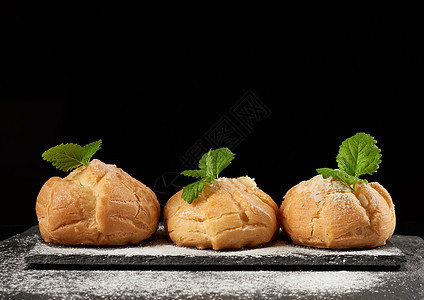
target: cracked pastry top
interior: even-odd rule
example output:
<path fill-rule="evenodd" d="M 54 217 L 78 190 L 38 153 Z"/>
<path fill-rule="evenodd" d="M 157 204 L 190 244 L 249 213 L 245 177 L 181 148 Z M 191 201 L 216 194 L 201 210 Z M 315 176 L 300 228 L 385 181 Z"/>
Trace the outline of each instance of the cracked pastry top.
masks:
<path fill-rule="evenodd" d="M 52 177 L 44 184 L 37 198 L 36 209 L 41 236 L 47 242 L 77 245 L 112 245 L 135 244 L 151 236 L 156 230 L 160 214 L 160 205 L 153 191 L 115 165 L 106 164 L 94 158 L 87 167 L 82 166 L 72 172 L 64 178 Z"/>
<path fill-rule="evenodd" d="M 236 179 L 221 177 L 206 184 L 198 198 L 189 204 L 181 198 L 182 190 L 169 199 L 164 209 L 164 222 L 165 228 L 170 238 L 176 245 L 183 246 L 196 247 L 200 249 L 212 248 L 216 250 L 225 249 L 237 249 L 245 246 L 254 247 L 268 242 L 274 238 L 279 228 L 277 218 L 278 207 L 271 197 L 257 187 L 253 179 L 246 177 L 241 177 Z"/>
<path fill-rule="evenodd" d="M 368 184 L 361 182 L 357 183 L 355 192 L 347 184 L 331 177 L 324 179 L 320 174 L 311 179 L 300 183 L 289 190 L 285 196 L 279 210 L 279 220 L 284 231 L 289 235 L 293 242 L 297 244 L 321 248 L 330 248 L 334 249 L 375 247 L 386 244 L 394 232 L 396 220 L 394 206 L 390 195 L 385 188 L 375 181 Z"/>

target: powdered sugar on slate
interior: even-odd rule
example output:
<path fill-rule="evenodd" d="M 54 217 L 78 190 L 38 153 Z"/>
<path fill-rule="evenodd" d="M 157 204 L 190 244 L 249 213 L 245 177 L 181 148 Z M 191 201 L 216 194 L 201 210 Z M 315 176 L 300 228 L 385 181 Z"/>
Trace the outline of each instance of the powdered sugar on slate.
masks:
<path fill-rule="evenodd" d="M 0 298 L 15 299 L 29 298 L 80 299 L 94 298 L 105 299 L 121 299 L 132 298 L 155 299 L 182 299 L 205 298 L 210 299 L 221 298 L 259 299 L 257 298 L 277 299 L 286 297 L 303 299 L 332 298 L 345 299 L 394 298 L 401 294 L 421 298 L 422 293 L 415 294 L 423 283 L 419 272 L 401 271 L 377 271 L 372 272 L 364 271 L 327 271 L 323 272 L 287 271 L 283 272 L 279 271 L 142 271 L 126 270 L 122 271 L 94 270 L 34 270 L 29 268 L 24 259 L 25 255 L 39 238 L 39 234 L 32 234 L 10 241 L 0 242 Z"/>
<path fill-rule="evenodd" d="M 350 294 L 379 287 L 388 275 L 383 272 L 374 274 L 367 272 L 289 272 L 279 273 L 268 271 L 231 271 L 227 272 L 205 271 L 196 272 L 184 271 L 165 271 L 161 272 L 147 271 L 44 271 L 27 270 L 27 271 L 14 274 L 9 278 L 3 288 L 11 292 L 16 291 L 41 295 L 45 297 L 58 297 L 67 295 L 71 298 L 77 299 L 86 296 L 101 296 L 114 299 L 118 299 L 133 296 L 160 299 L 164 298 L 181 299 L 196 297 L 200 295 L 241 298 L 272 297 L 278 297 L 284 295 L 300 296 L 305 295 L 323 295 L 327 294 L 336 295 Z"/>
<path fill-rule="evenodd" d="M 64 246 L 48 244 L 38 240 L 34 248 L 28 254 L 27 261 L 36 264 L 94 264 L 123 265 L 127 264 L 144 265 L 167 265 L 202 264 L 229 265 L 233 264 L 242 265 L 252 265 L 259 264 L 276 265 L 280 264 L 291 265 L 325 265 L 329 264 L 340 265 L 384 265 L 388 266 L 399 265 L 404 259 L 403 253 L 395 247 L 388 245 L 372 249 L 356 250 L 336 250 L 320 249 L 295 245 L 285 240 L 279 239 L 261 247 L 222 251 L 208 250 L 201 250 L 193 248 L 179 247 L 168 241 L 161 227 L 153 238 L 139 245 L 120 247 L 102 247 Z"/>

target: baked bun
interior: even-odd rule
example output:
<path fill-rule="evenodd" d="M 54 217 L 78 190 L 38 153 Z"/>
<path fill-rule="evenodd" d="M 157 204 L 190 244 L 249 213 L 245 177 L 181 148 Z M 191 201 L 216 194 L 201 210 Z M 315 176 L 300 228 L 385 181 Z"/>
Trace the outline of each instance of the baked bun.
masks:
<path fill-rule="evenodd" d="M 196 247 L 201 249 L 212 248 L 216 250 L 230 248 L 234 249 L 246 246 L 251 247 L 266 243 L 275 237 L 276 233 L 279 228 L 277 218 L 278 207 L 271 197 L 256 187 L 256 183 L 250 177 L 242 177 L 237 179 L 225 178 L 214 179 L 210 184 L 206 183 L 198 198 L 189 204 L 181 198 L 182 190 L 169 199 L 164 209 L 164 224 L 170 238 L 176 245 L 183 246 Z"/>
<path fill-rule="evenodd" d="M 303 181 L 288 191 L 279 210 L 279 220 L 284 231 L 289 235 L 293 242 L 297 244 L 321 248 L 330 248 L 334 249 L 376 247 L 385 244 L 393 234 L 395 227 L 395 214 L 393 202 L 388 192 L 377 181 L 368 184 L 357 183 L 355 191 L 341 181 L 331 177 L 324 179 L 320 174 L 307 181 Z"/>
<path fill-rule="evenodd" d="M 87 167 L 83 166 L 75 170 L 63 179 L 59 177 L 52 177 L 42 187 L 36 202 L 36 211 L 39 222 L 39 226 L 42 238 L 47 242 L 77 245 L 112 245 L 135 244 L 151 236 L 156 230 L 160 214 L 160 205 L 153 191 L 114 165 L 105 164 L 99 160 L 93 159 Z"/>

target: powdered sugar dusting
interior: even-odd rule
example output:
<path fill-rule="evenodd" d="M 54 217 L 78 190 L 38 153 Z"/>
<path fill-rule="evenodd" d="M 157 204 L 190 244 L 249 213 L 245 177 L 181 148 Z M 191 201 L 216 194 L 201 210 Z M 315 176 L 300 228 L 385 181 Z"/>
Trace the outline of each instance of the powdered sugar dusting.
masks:
<path fill-rule="evenodd" d="M 221 251 L 209 250 L 200 250 L 195 248 L 181 247 L 175 245 L 167 239 L 162 224 L 156 235 L 148 241 L 139 245 L 120 247 L 78 247 L 47 244 L 39 239 L 28 255 L 28 261 L 35 263 L 46 263 L 44 259 L 54 257 L 53 263 L 73 263 L 77 255 L 79 262 L 93 263 L 122 264 L 128 263 L 144 265 L 155 264 L 194 264 L 199 261 L 204 262 L 204 258 L 208 258 L 216 264 L 232 264 L 233 259 L 238 264 L 252 265 L 257 264 L 276 264 L 297 265 L 301 264 L 324 265 L 328 264 L 347 265 L 365 264 L 372 265 L 380 265 L 382 260 L 386 265 L 398 265 L 404 256 L 399 249 L 390 245 L 371 249 L 357 250 L 335 250 L 321 249 L 295 245 L 290 242 L 279 237 L 277 240 L 260 247 Z M 107 261 L 95 257 L 108 257 Z M 377 257 L 381 257 L 380 262 Z"/>
<path fill-rule="evenodd" d="M 362 291 L 375 288 L 382 284 L 387 276 L 385 272 L 370 273 L 366 272 L 284 272 L 262 271 L 141 271 L 53 270 L 34 270 L 28 269 L 24 261 L 24 252 L 14 257 L 9 253 L 4 253 L 7 259 L 0 264 L 0 293 L 6 294 L 10 297 L 18 297 L 23 294 L 28 294 L 45 297 L 73 299 L 80 299 L 88 297 L 96 297 L 114 299 L 137 297 L 156 299 L 184 299 L 206 295 L 210 298 L 232 297 L 236 298 L 279 297 L 285 295 L 300 297 L 303 295 L 316 296 L 328 294 L 335 295 Z M 25 242 L 33 243 L 38 237 L 34 235 Z"/>
<path fill-rule="evenodd" d="M 77 270 L 35 270 L 29 268 L 24 259 L 26 253 L 39 238 L 36 233 L 13 240 L 0 243 L 0 298 L 9 299 L 35 298 L 76 299 L 98 298 L 103 299 L 123 299 L 132 298 L 155 299 L 191 299 L 195 298 L 220 299 L 225 298 L 256 299 L 260 298 L 275 299 L 289 297 L 296 299 L 338 298 L 343 299 L 396 298 L 402 295 L 412 298 L 422 296 L 423 280 L 418 273 L 407 271 L 374 272 L 360 271 L 327 271 L 323 272 L 283 271 L 136 271 L 125 270 L 121 271 Z"/>
<path fill-rule="evenodd" d="M 85 295 L 115 299 L 137 296 L 158 299 L 184 299 L 208 294 L 211 298 L 218 297 L 250 298 L 265 297 L 295 296 L 300 298 L 304 295 L 314 296 L 351 294 L 366 290 L 378 288 L 387 277 L 386 273 L 350 272 L 345 271 L 335 272 L 291 272 L 279 273 L 268 271 L 233 271 L 227 272 L 205 271 L 196 272 L 184 271 L 106 271 L 40 271 L 30 270 L 11 275 L 4 289 L 12 294 L 14 290 L 23 293 L 34 294 L 46 297 L 70 297 L 67 299 L 80 299 Z"/>

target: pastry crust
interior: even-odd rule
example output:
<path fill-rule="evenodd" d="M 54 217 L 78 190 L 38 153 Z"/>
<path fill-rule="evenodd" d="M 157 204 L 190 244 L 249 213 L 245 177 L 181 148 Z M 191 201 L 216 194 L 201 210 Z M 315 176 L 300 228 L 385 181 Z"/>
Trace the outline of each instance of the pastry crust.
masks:
<path fill-rule="evenodd" d="M 344 183 L 331 177 L 324 179 L 320 174 L 311 179 L 300 183 L 289 190 L 285 196 L 279 210 L 279 220 L 284 231 L 289 235 L 293 242 L 297 244 L 321 248 L 330 248 L 334 249 L 374 247 L 384 245 L 391 237 L 394 231 L 396 220 L 394 206 L 389 193 L 377 181 L 366 184 L 361 182 L 356 184 L 356 190 L 354 191 Z"/>
<path fill-rule="evenodd" d="M 44 184 L 37 198 L 36 209 L 41 235 L 46 242 L 77 245 L 112 245 L 135 244 L 151 236 L 156 230 L 160 214 L 160 206 L 155 194 L 146 186 L 129 175 L 121 169 L 94 159 L 87 167 L 83 166 L 75 170 L 63 179 L 59 177 L 52 177 Z"/>
<path fill-rule="evenodd" d="M 189 204 L 181 198 L 182 190 L 169 199 L 164 209 L 164 222 L 165 228 L 170 238 L 176 245 L 183 246 L 196 247 L 200 249 L 212 248 L 217 250 L 230 248 L 234 249 L 246 246 L 252 247 L 269 242 L 276 234 L 279 227 L 277 219 L 278 206 L 268 195 L 258 188 L 253 180 L 247 177 L 243 177 L 238 179 L 220 178 L 206 184 L 198 198 Z"/>

